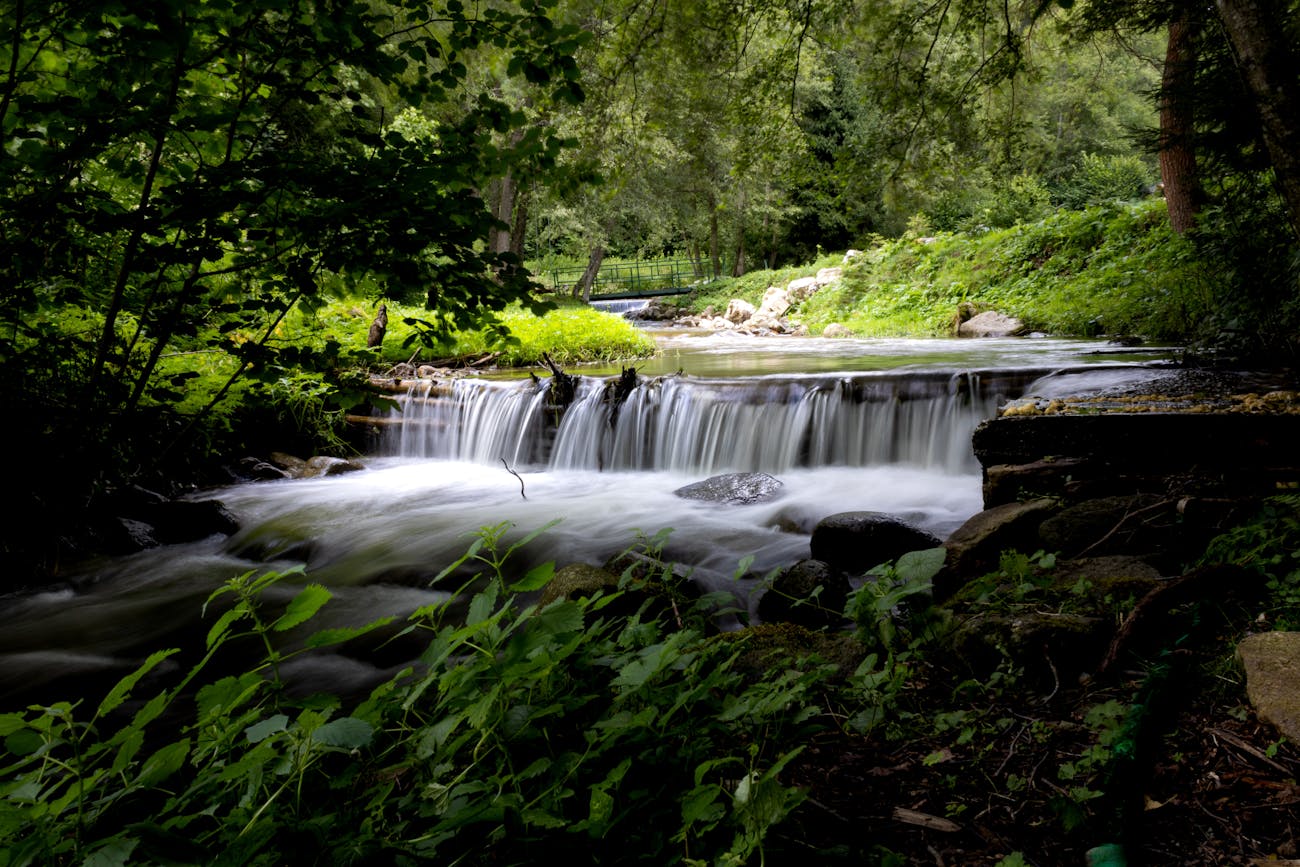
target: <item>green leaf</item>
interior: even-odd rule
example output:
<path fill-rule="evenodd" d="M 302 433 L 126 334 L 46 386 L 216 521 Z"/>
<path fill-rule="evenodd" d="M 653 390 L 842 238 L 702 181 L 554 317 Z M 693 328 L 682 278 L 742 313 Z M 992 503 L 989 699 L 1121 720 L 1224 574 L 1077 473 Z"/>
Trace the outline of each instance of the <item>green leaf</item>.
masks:
<path fill-rule="evenodd" d="M 151 654 L 142 665 L 133 672 L 119 680 L 100 703 L 95 715 L 96 720 L 113 711 L 125 701 L 136 684 L 150 671 L 170 656 L 178 652 L 178 649 L 169 649 Z"/>
<path fill-rule="evenodd" d="M 18 731 L 27 727 L 24 717 L 18 714 L 10 713 L 0 714 L 0 737 L 6 737 L 14 732 Z"/>
<path fill-rule="evenodd" d="M 323 745 L 347 749 L 357 749 L 368 745 L 373 738 L 374 730 L 370 723 L 353 717 L 342 717 L 328 722 L 315 729 L 311 735 L 312 740 Z"/>
<path fill-rule="evenodd" d="M 275 621 L 272 628 L 277 631 L 286 631 L 303 623 L 315 616 L 322 606 L 332 598 L 332 593 L 320 584 L 308 584 L 290 603 L 283 614 Z"/>
<path fill-rule="evenodd" d="M 10 733 L 5 739 L 5 747 L 12 754 L 18 756 L 29 756 L 41 749 L 45 742 L 44 738 L 37 732 L 27 727 Z"/>
<path fill-rule="evenodd" d="M 947 549 L 941 546 L 933 548 L 909 552 L 901 556 L 897 562 L 896 570 L 900 578 L 909 583 L 923 583 L 932 580 L 944 566 L 947 554 Z"/>
<path fill-rule="evenodd" d="M 181 768 L 189 752 L 190 741 L 187 737 L 158 750 L 146 760 L 134 784 L 146 788 L 155 786 L 172 775 Z"/>
<path fill-rule="evenodd" d="M 310 636 L 306 642 L 306 646 L 312 649 L 340 644 L 361 636 L 392 623 L 397 618 L 389 616 L 380 619 L 360 627 L 340 627 L 321 630 Z"/>
<path fill-rule="evenodd" d="M 510 586 L 511 592 L 527 592 L 539 590 L 552 580 L 555 570 L 555 562 L 547 562 L 539 565 L 530 570 L 520 581 Z"/>
<path fill-rule="evenodd" d="M 245 730 L 245 735 L 250 743 L 259 743 L 272 735 L 286 730 L 289 722 L 289 716 L 282 714 L 277 714 L 267 719 L 249 726 Z"/>
<path fill-rule="evenodd" d="M 206 685 L 199 690 L 196 697 L 199 722 L 205 722 L 226 715 L 249 700 L 265 682 L 258 674 L 249 672 L 238 677 L 232 676 L 223 678 L 211 684 Z"/>
<path fill-rule="evenodd" d="M 83 867 L 121 867 L 129 863 L 129 859 L 139 842 L 136 838 L 114 838 L 105 845 L 91 853 L 83 863 Z"/>

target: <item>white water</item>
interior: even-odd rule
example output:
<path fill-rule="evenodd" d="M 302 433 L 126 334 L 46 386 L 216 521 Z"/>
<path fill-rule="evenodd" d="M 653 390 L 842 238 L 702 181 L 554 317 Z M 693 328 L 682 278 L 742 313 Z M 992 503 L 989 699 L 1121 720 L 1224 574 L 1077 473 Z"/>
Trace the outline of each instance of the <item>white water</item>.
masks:
<path fill-rule="evenodd" d="M 573 404 L 561 415 L 547 405 L 549 383 L 457 380 L 448 394 L 431 383 L 416 383 L 392 417 L 394 434 L 385 445 L 388 453 L 400 456 L 543 468 L 561 472 L 580 470 L 650 471 L 710 474 L 727 471 L 783 472 L 798 467 L 864 467 L 899 463 L 954 474 L 975 472 L 969 437 L 978 422 L 993 415 L 998 404 L 1019 393 L 1024 384 L 1004 379 L 984 388 L 979 374 L 965 373 L 932 377 L 881 375 L 731 379 L 657 378 L 641 383 L 619 407 L 612 404 L 604 380 L 583 378 Z"/>
<path fill-rule="evenodd" d="M 667 377 L 637 389 L 613 420 L 599 380 L 583 379 L 577 402 L 556 425 L 543 391 L 529 382 L 463 381 L 449 397 L 413 403 L 381 456 L 368 459 L 365 472 L 322 479 L 239 485 L 202 495 L 222 499 L 244 528 L 233 537 L 144 551 L 73 576 L 67 588 L 6 600 L 0 607 L 0 700 L 76 674 L 111 681 L 159 646 L 199 645 L 213 616 L 201 617 L 204 599 L 229 578 L 250 570 L 304 566 L 307 580 L 325 583 L 335 595 L 314 626 L 355 625 L 447 600 L 448 590 L 429 581 L 466 550 L 478 528 L 508 521 L 507 543 L 558 519 L 557 524 L 519 554 L 519 568 L 548 560 L 598 564 L 646 536 L 670 527 L 665 556 L 691 566 L 705 587 L 732 591 L 739 605 L 755 607 L 762 581 L 734 578 L 740 562 L 751 559 L 750 573 L 761 574 L 808 556 L 809 533 L 821 517 L 846 510 L 872 510 L 896 514 L 942 537 L 980 508 L 980 478 L 969 448 L 970 431 L 1004 399 L 1021 395 L 1034 377 L 1021 372 L 972 371 L 935 362 L 926 370 L 761 376 L 738 379 Z M 768 503 L 729 507 L 682 499 L 672 491 L 719 471 L 766 470 L 784 482 L 780 498 Z M 368 661 L 335 656 L 298 665 L 301 688 L 361 686 L 385 673 Z M 271 591 L 272 600 L 288 600 L 296 589 L 288 585 Z M 770 355 L 788 346 L 807 351 L 803 343 L 764 344 Z M 1058 351 L 1046 353 L 1053 365 L 1074 361 Z M 1056 376 L 1035 387 L 1062 389 Z M 1013 346 L 1016 353 L 1033 352 L 1026 340 Z"/>

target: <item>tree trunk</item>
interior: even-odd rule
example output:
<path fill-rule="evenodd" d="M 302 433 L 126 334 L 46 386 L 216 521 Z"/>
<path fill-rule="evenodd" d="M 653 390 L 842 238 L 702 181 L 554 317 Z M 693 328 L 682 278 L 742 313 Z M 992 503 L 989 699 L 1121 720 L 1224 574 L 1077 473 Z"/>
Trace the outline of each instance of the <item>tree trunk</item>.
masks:
<path fill-rule="evenodd" d="M 710 225 L 709 252 L 712 268 L 713 277 L 716 279 L 721 277 L 721 264 L 719 254 L 719 228 L 716 203 L 710 199 Z"/>
<path fill-rule="evenodd" d="M 530 198 L 527 190 L 521 190 L 516 192 L 513 217 L 511 221 L 511 228 L 508 251 L 518 257 L 521 263 L 524 257 L 524 247 Z"/>
<path fill-rule="evenodd" d="M 596 245 L 590 252 L 588 265 L 572 290 L 573 297 L 581 297 L 584 302 L 589 302 L 592 288 L 606 253 L 604 245 Z"/>
<path fill-rule="evenodd" d="M 1194 81 L 1197 58 L 1196 49 L 1197 26 L 1186 13 L 1170 24 L 1160 94 L 1159 164 L 1171 228 L 1180 235 L 1193 227 L 1201 205 L 1202 195 L 1195 153 L 1192 145 Z"/>
<path fill-rule="evenodd" d="M 1300 64 L 1295 51 L 1287 40 L 1284 11 L 1276 0 L 1216 0 L 1216 7 L 1229 39 L 1242 77 L 1252 95 L 1261 124 L 1264 142 L 1271 160 L 1278 189 L 1285 203 L 1293 234 L 1300 241 Z"/>

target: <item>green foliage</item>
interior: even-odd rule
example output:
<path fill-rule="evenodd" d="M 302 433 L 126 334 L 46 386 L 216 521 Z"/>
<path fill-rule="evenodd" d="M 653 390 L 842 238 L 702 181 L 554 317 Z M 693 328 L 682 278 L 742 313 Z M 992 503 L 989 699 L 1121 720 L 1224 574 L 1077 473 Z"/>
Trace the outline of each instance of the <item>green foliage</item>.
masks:
<path fill-rule="evenodd" d="M 295 702 L 281 689 L 280 672 L 287 659 L 340 644 L 388 623 L 321 632 L 293 642 L 331 597 L 326 588 L 308 583 L 283 608 L 268 604 L 266 590 L 296 577 L 293 573 L 242 574 L 211 595 L 206 608 L 212 620 L 202 657 L 179 679 L 158 676 L 173 651 L 158 652 L 109 691 L 93 710 L 63 702 L 0 715 L 4 751 L 0 806 L 0 862 L 6 865 L 149 862 L 278 864 L 303 861 L 340 864 L 424 860 L 452 863 L 518 863 L 546 857 L 616 864 L 744 864 L 761 852 L 766 835 L 802 798 L 779 780 L 816 712 L 822 669 L 793 671 L 756 683 L 736 671 L 738 644 L 704 639 L 705 612 L 684 608 L 681 629 L 645 615 L 607 617 L 611 594 L 535 607 L 515 596 L 549 579 L 550 569 L 537 569 L 511 587 L 504 576 L 508 559 L 527 539 L 503 549 L 504 525 L 482 530 L 466 554 L 434 581 L 441 583 L 467 563 L 480 571 L 465 622 L 450 620 L 446 603 L 414 613 L 401 631 L 429 637 L 418 664 L 376 687 L 360 702 L 323 694 Z M 249 643 L 262 648 L 262 662 L 245 671 L 210 679 L 211 665 Z"/>
<path fill-rule="evenodd" d="M 1179 339 L 1195 333 L 1210 300 L 1204 291 L 1210 272 L 1188 240 L 1175 236 L 1168 227 L 1162 200 L 1151 200 L 1135 204 L 1102 206 L 1080 211 L 1059 211 L 1041 221 L 975 235 L 942 234 L 926 239 L 907 237 L 884 243 L 853 260 L 841 281 L 804 302 L 795 314 L 815 333 L 831 322 L 840 322 L 863 336 L 935 336 L 949 333 L 959 304 L 968 303 L 1021 318 L 1031 330 L 1080 335 L 1141 333 L 1157 339 Z"/>
<path fill-rule="evenodd" d="M 287 320 L 282 338 L 286 344 L 313 347 L 337 346 L 340 355 L 368 368 L 386 367 L 398 362 L 474 359 L 495 353 L 495 363 L 502 366 L 526 366 L 540 364 L 544 352 L 560 364 L 628 359 L 649 356 L 656 350 L 653 341 L 624 318 L 566 299 L 553 301 L 550 310 L 538 313 L 514 304 L 492 316 L 488 328 L 460 327 L 426 342 L 427 331 L 419 323 L 428 317 L 422 307 L 388 303 L 388 334 L 381 348 L 368 350 L 365 345 L 371 314 L 355 301 L 333 301 L 313 311 L 301 313 Z"/>
<path fill-rule="evenodd" d="M 494 97 L 504 83 L 525 91 L 538 106 L 572 105 L 583 97 L 572 55 L 586 39 L 578 29 L 551 21 L 548 2 L 499 3 L 483 14 L 460 3 L 335 1 L 326 15 L 297 14 L 279 0 L 151 4 L 57 2 L 10 5 L 1 20 L 0 159 L 0 277 L 7 287 L 0 304 L 0 398 L 15 405 L 40 405 L 43 418 L 27 445 L 82 455 L 76 476 L 41 488 L 41 500 L 83 501 L 94 489 L 141 470 L 181 469 L 211 448 L 230 447 L 234 417 L 218 407 L 304 369 L 327 377 L 347 362 L 332 345 L 314 349 L 276 341 L 290 310 L 319 303 L 327 283 L 370 284 L 391 295 L 414 293 L 435 310 L 438 325 L 469 325 L 481 314 L 532 295 L 516 256 L 490 252 L 483 242 L 497 223 L 473 191 L 510 171 L 550 174 L 566 142 Z M 496 62 L 497 80 L 484 82 L 470 71 Z"/>
<path fill-rule="evenodd" d="M 1252 570 L 1263 577 L 1271 596 L 1268 613 L 1269 620 L 1277 630 L 1291 630 L 1300 628 L 1300 495 L 1284 495 L 1267 499 L 1253 519 L 1211 540 L 1202 561 L 1206 563 L 1230 563 Z"/>
<path fill-rule="evenodd" d="M 1146 162 L 1134 155 L 1103 155 L 1084 153 L 1079 163 L 1058 183 L 1054 198 L 1065 208 L 1080 209 L 1113 201 L 1131 201 L 1142 197 L 1153 181 L 1153 172 Z"/>

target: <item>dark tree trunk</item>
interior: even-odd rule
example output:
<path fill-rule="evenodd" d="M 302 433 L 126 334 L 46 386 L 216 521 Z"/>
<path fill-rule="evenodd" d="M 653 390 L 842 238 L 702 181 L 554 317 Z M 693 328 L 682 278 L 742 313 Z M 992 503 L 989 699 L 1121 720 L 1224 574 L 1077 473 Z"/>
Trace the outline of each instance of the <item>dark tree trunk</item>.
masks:
<path fill-rule="evenodd" d="M 719 228 L 716 203 L 710 199 L 710 227 L 709 250 L 713 276 L 715 279 L 721 277 L 721 265 L 719 253 Z"/>
<path fill-rule="evenodd" d="M 1194 115 L 1193 111 L 1196 52 L 1197 25 L 1185 14 L 1170 24 L 1160 95 L 1159 165 L 1171 228 L 1180 235 L 1193 227 L 1202 202 L 1202 191 L 1192 139 Z"/>
<path fill-rule="evenodd" d="M 604 245 L 596 245 L 590 252 L 588 265 L 572 290 L 573 297 L 581 297 L 584 302 L 589 302 L 591 291 L 606 253 Z"/>
<path fill-rule="evenodd" d="M 1287 38 L 1285 8 L 1276 0 L 1216 0 L 1216 6 L 1230 42 L 1243 79 L 1253 98 L 1274 172 L 1277 187 L 1285 203 L 1293 234 L 1300 241 L 1300 59 Z"/>
<path fill-rule="evenodd" d="M 508 252 L 512 253 L 522 261 L 524 252 L 524 244 L 527 226 L 529 203 L 529 195 L 527 190 L 517 191 L 515 198 L 515 203 L 508 248 Z"/>

